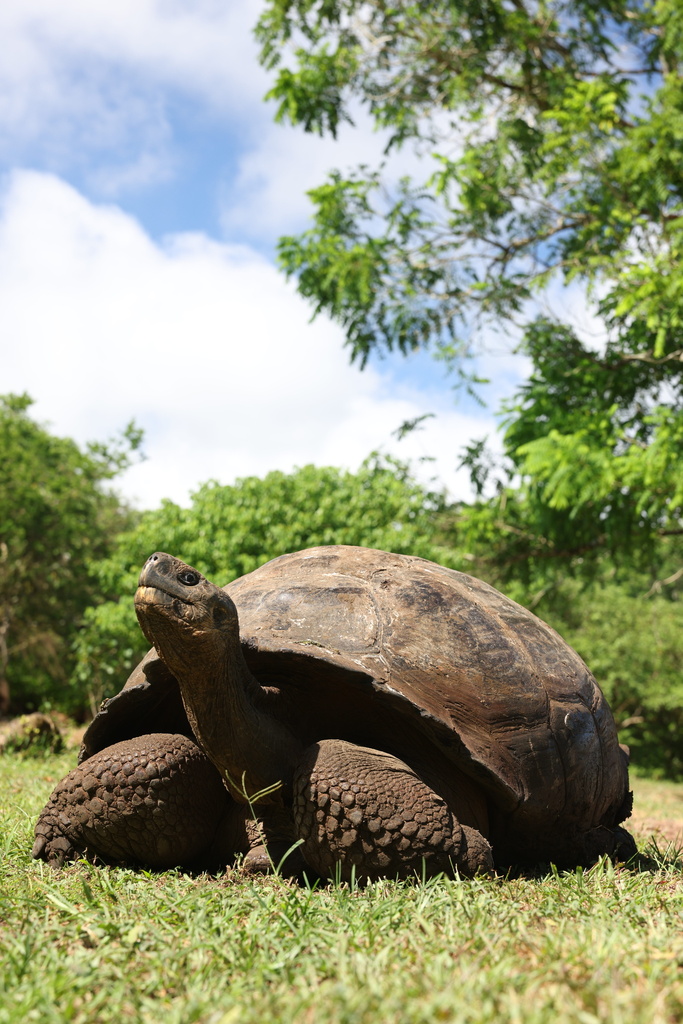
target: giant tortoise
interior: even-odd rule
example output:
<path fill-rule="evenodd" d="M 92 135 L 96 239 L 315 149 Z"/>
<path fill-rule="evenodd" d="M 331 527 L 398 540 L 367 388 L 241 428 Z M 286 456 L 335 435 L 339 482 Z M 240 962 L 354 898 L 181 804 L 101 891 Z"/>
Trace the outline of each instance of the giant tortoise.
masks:
<path fill-rule="evenodd" d="M 299 841 L 299 864 L 313 874 L 344 879 L 478 871 L 551 862 L 564 866 L 593 863 L 602 853 L 624 858 L 636 851 L 632 839 L 618 824 L 630 814 L 627 763 L 608 704 L 582 660 L 548 625 L 483 582 L 423 559 L 353 546 L 328 546 L 280 556 L 220 590 L 185 563 L 165 553 L 153 553 L 142 570 L 134 603 L 142 630 L 154 646 L 116 697 L 106 701 L 85 734 L 79 765 L 56 788 L 38 821 L 33 854 L 55 864 L 82 856 L 108 863 L 162 867 L 216 868 L 241 858 L 245 870 L 263 871 Z"/>

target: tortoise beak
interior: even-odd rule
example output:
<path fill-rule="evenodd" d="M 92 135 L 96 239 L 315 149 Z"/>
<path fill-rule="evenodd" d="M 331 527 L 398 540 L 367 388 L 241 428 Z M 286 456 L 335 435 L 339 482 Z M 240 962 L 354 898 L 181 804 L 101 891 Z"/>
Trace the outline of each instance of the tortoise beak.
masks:
<path fill-rule="evenodd" d="M 205 596 L 207 582 L 204 577 L 185 563 L 165 552 L 155 552 L 145 563 L 140 575 L 134 601 L 137 616 L 146 638 L 150 640 L 148 619 L 149 615 L 170 615 L 180 621 L 195 617 L 197 607 Z"/>
<path fill-rule="evenodd" d="M 138 582 L 139 588 L 152 588 L 191 603 L 193 589 L 208 582 L 201 574 L 182 561 L 164 552 L 156 552 L 148 558 L 142 569 Z"/>
<path fill-rule="evenodd" d="M 161 584 L 171 582 L 181 564 L 178 559 L 164 552 L 154 552 L 147 560 L 142 568 L 138 582 L 140 586 L 157 587 Z"/>
<path fill-rule="evenodd" d="M 197 629 L 223 628 L 237 621 L 236 609 L 228 596 L 196 570 L 182 561 L 164 552 L 156 552 L 147 560 L 140 574 L 138 588 L 135 595 L 135 609 L 146 637 L 150 627 L 143 624 L 143 620 L 160 616 L 176 620 Z"/>
<path fill-rule="evenodd" d="M 201 574 L 180 560 L 164 552 L 156 552 L 144 563 L 134 601 L 136 614 L 143 632 L 147 639 L 156 646 L 158 638 L 157 632 L 163 620 L 186 626 L 198 625 L 203 613 L 203 600 L 206 596 L 206 588 L 214 589 Z"/>

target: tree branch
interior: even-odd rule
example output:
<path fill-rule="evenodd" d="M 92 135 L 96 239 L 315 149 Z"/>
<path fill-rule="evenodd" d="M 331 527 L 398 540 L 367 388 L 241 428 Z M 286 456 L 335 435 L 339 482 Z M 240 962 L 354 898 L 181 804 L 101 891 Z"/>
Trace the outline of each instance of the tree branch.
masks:
<path fill-rule="evenodd" d="M 655 580 L 645 596 L 646 598 L 660 592 L 663 586 L 668 586 L 673 584 L 683 577 L 683 566 L 679 570 L 669 577 L 661 580 Z"/>

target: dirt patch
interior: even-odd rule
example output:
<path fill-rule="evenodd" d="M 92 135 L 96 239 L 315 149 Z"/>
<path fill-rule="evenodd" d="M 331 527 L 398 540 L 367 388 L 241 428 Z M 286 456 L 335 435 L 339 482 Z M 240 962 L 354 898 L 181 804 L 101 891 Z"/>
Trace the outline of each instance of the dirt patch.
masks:
<path fill-rule="evenodd" d="M 683 848 L 683 783 L 666 780 L 659 780 L 634 776 L 631 780 L 634 793 L 633 815 L 623 825 L 632 832 L 641 845 L 653 836 L 660 848 L 671 843 Z"/>
<path fill-rule="evenodd" d="M 641 815 L 634 813 L 631 819 L 624 823 L 628 830 L 633 832 L 638 839 L 645 840 L 653 836 L 660 842 L 672 843 L 683 846 L 683 820 L 671 818 L 658 818 Z"/>

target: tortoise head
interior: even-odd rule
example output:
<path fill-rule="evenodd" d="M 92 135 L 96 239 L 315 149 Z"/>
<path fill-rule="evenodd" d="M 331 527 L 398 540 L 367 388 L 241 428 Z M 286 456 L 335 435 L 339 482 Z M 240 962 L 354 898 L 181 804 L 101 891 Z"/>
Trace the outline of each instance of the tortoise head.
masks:
<path fill-rule="evenodd" d="M 239 624 L 235 605 L 225 592 L 213 584 L 194 568 L 166 553 L 156 552 L 146 561 L 139 578 L 139 583 L 135 598 L 135 610 L 143 633 L 172 671 L 181 670 L 199 661 L 223 657 L 227 645 L 239 644 Z"/>
<path fill-rule="evenodd" d="M 301 744 L 280 722 L 262 709 L 264 691 L 248 669 L 241 652 L 237 610 L 231 598 L 192 567 L 168 554 L 156 551 L 143 566 L 135 599 L 135 609 L 143 632 L 178 681 L 185 710 L 197 741 L 221 773 L 236 800 L 245 801 L 247 792 L 254 794 L 290 778 L 293 766 L 300 754 Z"/>

